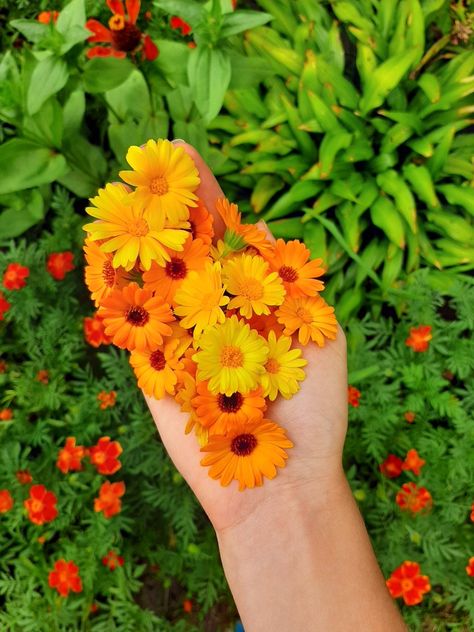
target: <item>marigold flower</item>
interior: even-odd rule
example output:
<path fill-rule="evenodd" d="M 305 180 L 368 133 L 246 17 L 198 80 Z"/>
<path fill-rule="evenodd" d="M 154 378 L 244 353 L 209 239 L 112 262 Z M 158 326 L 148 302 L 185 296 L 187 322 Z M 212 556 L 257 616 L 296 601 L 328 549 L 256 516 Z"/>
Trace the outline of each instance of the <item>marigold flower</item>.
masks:
<path fill-rule="evenodd" d="M 396 496 L 396 502 L 400 507 L 403 510 L 409 511 L 416 514 L 424 509 L 430 509 L 432 505 L 432 497 L 429 491 L 423 487 L 418 487 L 414 482 L 410 482 L 404 484 Z"/>
<path fill-rule="evenodd" d="M 16 477 L 20 484 L 24 485 L 29 484 L 31 483 L 33 479 L 29 470 L 20 470 L 16 472 Z"/>
<path fill-rule="evenodd" d="M 47 370 L 43 369 L 38 371 L 36 376 L 36 380 L 44 384 L 48 384 L 49 382 L 49 373 Z"/>
<path fill-rule="evenodd" d="M 62 597 L 67 597 L 70 591 L 77 593 L 82 592 L 82 582 L 79 573 L 79 567 L 72 561 L 66 561 L 65 559 L 61 559 L 55 562 L 53 570 L 49 573 L 48 580 L 49 585 L 51 588 L 55 588 Z"/>
<path fill-rule="evenodd" d="M 267 239 L 266 234 L 254 225 L 246 224 L 241 224 L 241 214 L 238 209 L 237 205 L 224 198 L 216 200 L 216 209 L 223 220 L 228 230 L 231 234 L 241 238 L 242 245 L 238 249 L 242 247 L 246 244 L 255 248 L 261 255 L 266 257 L 271 255 L 273 251 L 273 245 Z M 229 235 L 224 239 L 228 242 Z"/>
<path fill-rule="evenodd" d="M 65 475 L 70 471 L 80 471 L 82 467 L 81 459 L 85 456 L 85 450 L 83 446 L 76 446 L 76 440 L 73 436 L 66 439 L 65 447 L 60 450 L 57 459 L 56 465 Z"/>
<path fill-rule="evenodd" d="M 5 408 L 0 410 L 0 421 L 8 421 L 12 419 L 13 417 L 13 413 L 12 409 L 8 408 Z"/>
<path fill-rule="evenodd" d="M 277 338 L 274 332 L 270 331 L 268 335 L 267 343 L 269 348 L 269 354 L 266 362 L 264 366 L 265 372 L 261 378 L 261 382 L 264 396 L 274 401 L 279 393 L 286 399 L 290 398 L 300 389 L 299 382 L 305 379 L 305 373 L 303 367 L 308 363 L 302 356 L 301 349 L 291 349 L 292 339 L 283 335 Z"/>
<path fill-rule="evenodd" d="M 359 402 L 361 396 L 361 392 L 355 387 L 350 385 L 348 387 L 348 404 L 354 407 L 359 407 L 360 403 Z"/>
<path fill-rule="evenodd" d="M 49 24 L 52 20 L 55 24 L 59 16 L 59 12 L 57 11 L 41 11 L 37 17 L 37 21 L 44 24 Z"/>
<path fill-rule="evenodd" d="M 393 454 L 389 454 L 383 463 L 380 464 L 379 468 L 382 474 L 390 478 L 395 478 L 401 475 L 403 468 L 403 460 Z"/>
<path fill-rule="evenodd" d="M 418 352 L 423 352 L 427 351 L 429 346 L 429 341 L 433 338 L 431 333 L 432 329 L 430 325 L 421 325 L 414 328 L 410 328 L 410 334 L 404 343 L 408 346 L 412 347 L 413 351 Z"/>
<path fill-rule="evenodd" d="M 11 290 L 18 290 L 26 286 L 26 282 L 25 279 L 29 276 L 30 272 L 29 268 L 18 263 L 10 263 L 7 267 L 3 275 L 3 285 L 6 289 Z"/>
<path fill-rule="evenodd" d="M 11 510 L 14 504 L 14 500 L 9 491 L 5 489 L 0 489 L 0 514 L 5 513 Z"/>
<path fill-rule="evenodd" d="M 171 395 L 175 395 L 175 388 L 178 381 L 177 371 L 183 370 L 184 364 L 179 359 L 179 340 L 173 339 L 166 341 L 165 345 L 152 351 L 148 350 L 144 352 L 133 351 L 130 357 L 130 361 L 138 380 L 138 385 L 146 395 L 154 397 L 156 399 L 161 399 L 165 396 L 165 392 Z"/>
<path fill-rule="evenodd" d="M 191 33 L 192 29 L 190 25 L 181 18 L 177 16 L 172 16 L 170 20 L 170 25 L 172 29 L 181 31 L 181 35 L 185 36 Z"/>
<path fill-rule="evenodd" d="M 269 420 L 265 420 L 238 424 L 225 436 L 215 435 L 209 437 L 209 443 L 200 450 L 211 453 L 201 460 L 201 465 L 210 467 L 209 476 L 214 479 L 220 479 L 221 486 L 228 486 L 233 479 L 239 481 L 239 491 L 263 485 L 263 477 L 273 479 L 277 472 L 276 467 L 284 467 L 288 456 L 284 449 L 293 448 L 292 442 L 286 437 L 284 429 Z"/>
<path fill-rule="evenodd" d="M 418 454 L 416 449 L 412 449 L 408 451 L 408 452 L 403 463 L 402 469 L 406 471 L 412 470 L 414 474 L 418 476 L 420 473 L 421 467 L 427 462 L 421 458 Z"/>
<path fill-rule="evenodd" d="M 415 413 L 411 411 L 408 411 L 404 413 L 404 417 L 407 422 L 412 424 L 415 419 L 416 415 Z"/>
<path fill-rule="evenodd" d="M 4 320 L 4 314 L 10 309 L 11 305 L 5 298 L 3 292 L 0 291 L 0 320 Z"/>
<path fill-rule="evenodd" d="M 272 254 L 268 259 L 271 269 L 277 271 L 283 282 L 287 295 L 294 298 L 305 295 L 309 296 L 313 296 L 324 289 L 324 283 L 316 279 L 325 273 L 321 259 L 316 259 L 309 262 L 310 252 L 302 242 L 295 240 L 286 242 L 282 239 L 278 239 L 274 245 L 274 250 Z"/>
<path fill-rule="evenodd" d="M 102 564 L 108 568 L 113 571 L 118 567 L 124 566 L 124 558 L 115 552 L 111 550 L 102 558 Z"/>
<path fill-rule="evenodd" d="M 202 242 L 210 245 L 214 236 L 213 224 L 214 220 L 212 215 L 209 212 L 202 201 L 198 198 L 197 202 L 197 206 L 189 208 L 189 223 L 193 239 L 201 239 Z"/>
<path fill-rule="evenodd" d="M 110 481 L 106 481 L 100 488 L 98 498 L 94 499 L 94 508 L 95 512 L 103 512 L 105 518 L 109 519 L 121 511 L 121 502 L 120 498 L 125 494 L 125 484 L 123 481 L 112 483 Z"/>
<path fill-rule="evenodd" d="M 183 602 L 183 608 L 184 612 L 188 613 L 188 614 L 192 612 L 193 608 L 193 604 L 191 600 L 187 599 L 186 598 Z"/>
<path fill-rule="evenodd" d="M 121 464 L 117 457 L 123 452 L 121 445 L 118 441 L 111 441 L 110 437 L 106 436 L 100 438 L 95 446 L 91 447 L 89 450 L 89 457 L 91 462 L 96 468 L 99 473 L 105 475 L 111 475 L 118 471 L 121 467 Z"/>
<path fill-rule="evenodd" d="M 306 345 L 310 339 L 317 343 L 320 347 L 324 346 L 326 337 L 331 340 L 336 339 L 337 323 L 334 312 L 334 308 L 329 306 L 320 296 L 312 297 L 305 296 L 294 299 L 290 297 L 286 297 L 284 304 L 276 310 L 277 320 L 285 326 L 284 334 L 289 336 L 298 330 L 298 339 L 301 344 Z"/>
<path fill-rule="evenodd" d="M 469 576 L 474 577 L 474 557 L 471 557 L 469 560 L 468 566 L 466 568 L 466 572 Z"/>
<path fill-rule="evenodd" d="M 100 409 L 103 410 L 115 406 L 116 400 L 116 396 L 117 396 L 116 392 L 112 390 L 111 392 L 102 391 L 97 395 L 97 399 L 100 403 Z"/>
<path fill-rule="evenodd" d="M 428 576 L 422 575 L 419 564 L 411 561 L 404 561 L 398 568 L 394 570 L 389 579 L 386 580 L 386 584 L 393 598 L 403 597 L 404 602 L 408 606 L 416 605 L 423 600 L 423 595 L 431 590 Z"/>
<path fill-rule="evenodd" d="M 0 360 L 0 374 L 4 374 L 7 370 L 8 366 L 6 362 L 4 360 Z M 0 321 L 1 319 L 1 313 L 0 315 Z M 1 296 L 0 299 L 1 301 Z M 1 311 L 1 306 L 0 309 Z"/>
<path fill-rule="evenodd" d="M 68 272 L 72 271 L 75 267 L 73 263 L 73 253 L 69 251 L 64 252 L 53 253 L 48 256 L 46 268 L 49 273 L 55 280 L 63 280 Z"/>
<path fill-rule="evenodd" d="M 106 345 L 112 342 L 109 336 L 105 335 L 105 326 L 102 317 L 96 313 L 91 317 L 85 317 L 83 323 L 84 336 L 86 341 L 92 346 L 96 348 L 104 344 Z"/>
<path fill-rule="evenodd" d="M 88 265 L 85 268 L 85 281 L 95 305 L 99 306 L 103 299 L 109 295 L 113 289 L 122 287 L 132 280 L 131 275 L 126 272 L 122 267 L 115 268 L 112 264 L 113 255 L 103 252 L 97 243 L 86 238 L 84 248 L 85 257 Z"/>
<path fill-rule="evenodd" d="M 37 525 L 41 525 L 45 523 L 53 521 L 57 517 L 58 513 L 56 506 L 57 502 L 57 498 L 53 492 L 47 490 L 44 485 L 32 485 L 29 491 L 30 497 L 24 501 L 24 505 L 27 510 L 30 521 Z"/>
<path fill-rule="evenodd" d="M 473 523 L 474 521 L 474 502 L 473 502 L 471 507 L 471 511 L 470 518 Z"/>

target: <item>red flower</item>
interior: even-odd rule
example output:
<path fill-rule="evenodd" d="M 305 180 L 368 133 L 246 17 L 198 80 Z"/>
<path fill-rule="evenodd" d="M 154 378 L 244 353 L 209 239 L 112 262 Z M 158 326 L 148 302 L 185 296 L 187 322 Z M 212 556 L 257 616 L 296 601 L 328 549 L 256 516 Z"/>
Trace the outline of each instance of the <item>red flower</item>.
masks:
<path fill-rule="evenodd" d="M 190 25 L 181 18 L 177 16 L 173 16 L 170 21 L 170 25 L 172 29 L 181 31 L 181 35 L 185 36 L 191 33 L 192 29 Z"/>
<path fill-rule="evenodd" d="M 183 602 L 183 608 L 184 612 L 189 613 L 191 613 L 193 609 L 193 604 L 191 600 L 187 599 L 186 598 Z"/>
<path fill-rule="evenodd" d="M 6 289 L 11 290 L 16 290 L 20 289 L 26 285 L 25 279 L 29 276 L 30 272 L 29 268 L 18 263 L 12 263 L 7 266 L 5 273 L 4 271 L 3 280 L 3 284 Z"/>
<path fill-rule="evenodd" d="M 61 559 L 54 563 L 54 569 L 49 574 L 48 581 L 50 588 L 55 588 L 62 597 L 67 597 L 70 591 L 77 593 L 82 592 L 82 582 L 78 573 L 79 569 L 77 565 L 74 562 Z"/>
<path fill-rule="evenodd" d="M 66 475 L 69 471 L 78 471 L 82 469 L 81 461 L 85 454 L 85 450 L 83 446 L 76 446 L 76 440 L 73 436 L 66 439 L 65 447 L 60 450 L 58 456 L 56 464 L 59 469 Z"/>
<path fill-rule="evenodd" d="M 122 0 L 107 0 L 107 5 L 113 14 L 108 23 L 109 29 L 94 19 L 89 19 L 86 24 L 86 28 L 94 34 L 87 40 L 92 43 L 107 43 L 111 46 L 94 46 L 88 50 L 87 55 L 90 58 L 97 56 L 106 57 L 111 56 L 125 58 L 128 52 L 135 56 L 139 51 L 146 60 L 153 61 L 158 55 L 158 49 L 148 36 L 142 33 L 136 24 L 140 8 L 140 0 L 126 0 L 127 13 L 126 14 Z"/>
<path fill-rule="evenodd" d="M 13 417 L 13 413 L 12 409 L 8 408 L 6 408 L 0 410 L 0 421 L 8 421 L 12 419 Z"/>
<path fill-rule="evenodd" d="M 0 374 L 4 374 L 6 371 L 8 366 L 6 362 L 4 360 L 0 360 Z M 1 313 L 0 315 L 0 321 L 1 319 Z M 1 310 L 1 305 L 0 307 L 0 312 Z M 1 301 L 1 297 L 0 299 Z"/>
<path fill-rule="evenodd" d="M 41 525 L 47 522 L 51 522 L 57 517 L 58 513 L 57 508 L 56 510 L 57 499 L 54 493 L 46 489 L 44 485 L 33 485 L 30 489 L 30 497 L 23 502 L 28 512 L 28 517 L 34 524 Z"/>
<path fill-rule="evenodd" d="M 52 20 L 55 24 L 59 16 L 59 12 L 57 11 L 42 11 L 37 17 L 37 21 L 44 24 L 49 24 Z"/>
<path fill-rule="evenodd" d="M 404 413 L 404 417 L 405 419 L 408 423 L 412 423 L 415 419 L 416 415 L 415 413 L 411 411 L 408 411 Z"/>
<path fill-rule="evenodd" d="M 111 392 L 101 391 L 97 396 L 97 398 L 100 403 L 100 409 L 104 410 L 115 405 L 116 401 L 116 392 L 112 390 Z"/>
<path fill-rule="evenodd" d="M 20 470 L 16 472 L 16 477 L 20 484 L 24 485 L 29 484 L 31 483 L 33 479 L 29 471 L 30 470 Z"/>
<path fill-rule="evenodd" d="M 98 512 L 102 511 L 107 520 L 121 511 L 121 502 L 120 497 L 124 495 L 125 491 L 125 485 L 124 481 L 113 483 L 106 481 L 101 487 L 99 491 L 99 497 L 94 500 L 94 510 Z"/>
<path fill-rule="evenodd" d="M 401 475 L 403 467 L 403 461 L 398 457 L 390 453 L 382 464 L 380 464 L 379 468 L 382 474 L 390 478 L 395 478 Z"/>
<path fill-rule="evenodd" d="M 412 470 L 414 474 L 418 476 L 420 473 L 421 467 L 427 462 L 420 458 L 415 448 L 408 451 L 408 452 L 403 463 L 402 469 L 406 471 Z"/>
<path fill-rule="evenodd" d="M 104 566 L 108 567 L 111 571 L 115 570 L 119 566 L 123 566 L 124 562 L 124 557 L 117 555 L 114 551 L 110 550 L 102 559 L 102 562 Z"/>
<path fill-rule="evenodd" d="M 73 253 L 69 251 L 64 252 L 53 253 L 49 255 L 47 262 L 47 269 L 50 275 L 55 279 L 59 281 L 64 279 L 66 273 L 72 271 L 75 267 L 73 263 Z"/>
<path fill-rule="evenodd" d="M 356 388 L 350 385 L 348 387 L 348 402 L 351 406 L 355 407 L 359 407 L 359 400 L 361 396 L 361 392 Z"/>
<path fill-rule="evenodd" d="M 474 557 L 471 557 L 469 560 L 468 566 L 466 567 L 466 571 L 469 576 L 474 577 Z"/>
<path fill-rule="evenodd" d="M 423 599 L 423 595 L 431 590 L 429 581 L 429 577 L 420 574 L 420 567 L 418 563 L 409 561 L 405 561 L 391 574 L 390 578 L 386 580 L 386 584 L 393 598 L 403 597 L 404 601 L 407 606 L 411 606 L 420 603 Z"/>
<path fill-rule="evenodd" d="M 97 470 L 100 474 L 109 475 L 113 474 L 120 469 L 121 465 L 117 458 L 123 451 L 119 442 L 110 440 L 110 437 L 106 436 L 99 439 L 97 445 L 90 448 L 89 451 L 90 461 L 96 466 Z"/>
<path fill-rule="evenodd" d="M 92 346 L 96 348 L 103 344 L 110 344 L 111 342 L 110 338 L 105 333 L 105 329 L 102 318 L 96 314 L 91 317 L 85 317 L 83 322 L 84 336 L 87 342 Z"/>
<path fill-rule="evenodd" d="M 13 498 L 8 490 L 2 489 L 0 492 L 0 514 L 5 513 L 11 510 L 14 504 Z"/>
<path fill-rule="evenodd" d="M 473 523 L 474 521 L 474 502 L 473 502 L 471 507 L 471 511 L 470 518 Z"/>
<path fill-rule="evenodd" d="M 429 342 L 432 338 L 431 330 L 431 326 L 427 325 L 421 325 L 415 328 L 411 328 L 409 337 L 406 339 L 405 344 L 411 347 L 416 352 L 426 352 L 429 346 Z"/>
<path fill-rule="evenodd" d="M 39 370 L 36 376 L 36 380 L 44 384 L 48 384 L 49 380 L 49 373 L 47 370 L 41 369 L 43 370 Z"/>
<path fill-rule="evenodd" d="M 432 502 L 432 497 L 429 491 L 423 487 L 418 487 L 414 482 L 410 482 L 403 485 L 401 489 L 396 496 L 396 502 L 402 510 L 410 511 L 413 513 L 419 512 L 425 508 L 431 508 Z"/>
<path fill-rule="evenodd" d="M 3 293 L 0 290 L 0 320 L 4 320 L 4 314 L 10 309 L 11 305 L 5 298 Z"/>

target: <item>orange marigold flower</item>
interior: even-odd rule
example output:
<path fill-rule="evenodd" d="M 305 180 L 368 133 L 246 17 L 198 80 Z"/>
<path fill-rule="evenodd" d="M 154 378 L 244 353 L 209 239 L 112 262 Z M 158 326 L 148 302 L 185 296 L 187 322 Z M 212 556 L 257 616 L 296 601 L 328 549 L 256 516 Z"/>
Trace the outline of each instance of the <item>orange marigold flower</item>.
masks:
<path fill-rule="evenodd" d="M 0 489 L 0 513 L 5 513 L 11 510 L 14 504 L 14 500 L 9 491 L 5 489 Z"/>
<path fill-rule="evenodd" d="M 4 320 L 4 314 L 10 309 L 11 305 L 5 298 L 3 292 L 0 291 L 0 320 Z"/>
<path fill-rule="evenodd" d="M 18 263 L 12 263 L 7 266 L 5 273 L 4 271 L 3 280 L 3 284 L 6 289 L 11 290 L 18 290 L 27 285 L 25 279 L 29 276 L 30 272 L 29 268 Z"/>
<path fill-rule="evenodd" d="M 13 417 L 13 413 L 12 409 L 8 408 L 5 408 L 0 410 L 0 421 L 8 421 L 12 419 Z"/>
<path fill-rule="evenodd" d="M 55 24 L 59 16 L 59 12 L 57 11 L 42 11 L 37 17 L 37 21 L 44 24 L 49 24 L 52 20 Z"/>
<path fill-rule="evenodd" d="M 110 481 L 106 481 L 101 487 L 99 491 L 99 497 L 94 500 L 94 510 L 98 512 L 102 511 L 107 520 L 121 511 L 121 502 L 120 498 L 125 494 L 125 484 L 123 481 L 112 483 Z"/>
<path fill-rule="evenodd" d="M 20 470 L 16 472 L 16 477 L 20 484 L 24 485 L 29 484 L 31 483 L 33 479 L 31 473 L 27 470 Z"/>
<path fill-rule="evenodd" d="M 213 224 L 214 220 L 212 215 L 209 212 L 202 201 L 198 199 L 196 207 L 189 207 L 189 221 L 191 232 L 193 239 L 201 239 L 202 242 L 210 245 L 214 236 Z"/>
<path fill-rule="evenodd" d="M 92 346 L 96 348 L 104 344 L 111 344 L 111 338 L 105 334 L 105 326 L 102 317 L 97 313 L 90 317 L 85 317 L 83 322 L 84 336 L 86 341 Z"/>
<path fill-rule="evenodd" d="M 188 614 L 192 612 L 193 608 L 193 604 L 191 600 L 187 599 L 186 598 L 183 602 L 183 608 L 184 612 L 188 613 Z"/>
<path fill-rule="evenodd" d="M 403 462 L 400 458 L 390 453 L 382 464 L 380 464 L 379 468 L 382 474 L 390 478 L 395 478 L 401 475 L 403 468 Z"/>
<path fill-rule="evenodd" d="M 468 566 L 466 568 L 466 572 L 469 576 L 474 577 L 474 557 L 471 557 L 469 560 Z"/>
<path fill-rule="evenodd" d="M 311 339 L 321 347 L 325 345 L 325 338 L 333 340 L 336 338 L 337 326 L 336 318 L 334 312 L 334 308 L 329 306 L 320 296 L 310 297 L 305 296 L 297 298 L 287 297 L 282 305 L 275 312 L 279 322 L 285 326 L 284 334 L 290 336 L 298 330 L 298 339 L 301 344 L 306 345 Z"/>
<path fill-rule="evenodd" d="M 191 33 L 192 29 L 190 25 L 181 18 L 177 16 L 172 16 L 170 20 L 170 25 L 172 29 L 181 31 L 181 35 L 185 36 Z"/>
<path fill-rule="evenodd" d="M 354 387 L 350 385 L 348 387 L 348 404 L 354 407 L 359 407 L 359 401 L 361 396 L 361 392 L 355 387 Z"/>
<path fill-rule="evenodd" d="M 224 198 L 216 200 L 216 208 L 223 220 L 226 226 L 228 231 L 241 238 L 242 242 L 242 247 L 246 244 L 253 247 L 263 256 L 267 257 L 273 253 L 273 246 L 267 239 L 266 235 L 263 231 L 259 230 L 257 226 L 248 224 L 241 224 L 241 215 L 236 204 L 230 202 Z"/>
<path fill-rule="evenodd" d="M 428 576 L 422 575 L 419 564 L 411 561 L 404 561 L 398 568 L 394 570 L 389 579 L 386 580 L 386 584 L 393 598 L 403 597 L 404 602 L 408 606 L 416 605 L 423 600 L 423 595 L 431 590 Z"/>
<path fill-rule="evenodd" d="M 411 411 L 408 411 L 404 413 L 404 417 L 407 422 L 412 424 L 415 419 L 416 415 L 415 413 Z"/>
<path fill-rule="evenodd" d="M 118 441 L 111 441 L 110 437 L 106 436 L 100 438 L 95 446 L 91 447 L 89 450 L 89 455 L 91 463 L 96 467 L 98 473 L 106 475 L 111 475 L 118 471 L 121 467 L 121 464 L 117 457 L 124 451 Z"/>
<path fill-rule="evenodd" d="M 283 282 L 287 295 L 295 298 L 303 295 L 313 296 L 324 289 L 324 283 L 316 279 L 326 272 L 322 266 L 322 259 L 316 259 L 309 262 L 310 252 L 303 243 L 298 240 L 293 240 L 286 242 L 282 239 L 278 239 L 275 244 L 273 253 L 268 259 L 272 270 L 277 271 Z"/>
<path fill-rule="evenodd" d="M 396 496 L 396 502 L 402 510 L 409 511 L 413 513 L 417 513 L 425 509 L 429 510 L 432 505 L 432 497 L 429 491 L 423 487 L 418 487 L 414 482 L 410 482 L 404 484 Z"/>
<path fill-rule="evenodd" d="M 47 370 L 41 369 L 43 370 L 39 370 L 36 376 L 36 380 L 44 384 L 48 384 L 49 380 L 49 373 Z"/>
<path fill-rule="evenodd" d="M 85 257 L 88 265 L 85 268 L 85 282 L 97 307 L 103 299 L 109 295 L 113 289 L 122 287 L 131 280 L 131 275 L 120 267 L 114 268 L 112 264 L 113 255 L 102 251 L 97 242 L 86 239 L 84 247 Z"/>
<path fill-rule="evenodd" d="M 115 406 L 117 396 L 116 392 L 112 390 L 111 392 L 102 391 L 97 395 L 97 399 L 100 403 L 100 409 L 104 410 L 110 407 Z"/>
<path fill-rule="evenodd" d="M 76 439 L 73 437 L 67 437 L 65 445 L 59 452 L 56 465 L 65 475 L 70 471 L 80 471 L 82 467 L 81 459 L 85 456 L 85 450 L 83 446 L 76 446 Z"/>
<path fill-rule="evenodd" d="M 418 352 L 423 352 L 428 351 L 429 343 L 432 338 L 431 330 L 432 330 L 431 326 L 427 325 L 421 325 L 414 328 L 410 328 L 410 334 L 404 343 L 408 346 L 412 347 L 413 351 Z"/>
<path fill-rule="evenodd" d="M 61 559 L 55 562 L 53 570 L 49 574 L 48 581 L 50 588 L 55 588 L 62 597 L 67 597 L 70 591 L 77 593 L 82 592 L 82 582 L 79 573 L 79 567 L 72 561 L 68 561 Z"/>
<path fill-rule="evenodd" d="M 113 571 L 118 567 L 124 566 L 124 558 L 111 550 L 102 558 L 102 564 L 108 568 Z"/>
<path fill-rule="evenodd" d="M 68 272 L 72 271 L 75 267 L 73 263 L 73 253 L 69 251 L 64 252 L 54 253 L 49 255 L 46 266 L 49 274 L 56 280 L 63 280 Z"/>
<path fill-rule="evenodd" d="M 408 451 L 402 466 L 402 469 L 407 471 L 409 470 L 413 471 L 414 474 L 418 476 L 420 473 L 421 467 L 427 462 L 421 458 L 418 454 L 416 449 L 412 449 Z"/>
<path fill-rule="evenodd" d="M 0 360 L 0 374 L 4 374 L 6 371 L 8 366 L 6 362 L 4 360 Z M 0 310 L 1 312 L 1 308 L 0 306 Z M 1 321 L 1 317 L 0 319 Z"/>
<path fill-rule="evenodd" d="M 103 302 L 99 310 L 99 314 L 104 320 L 106 334 L 112 337 L 113 343 L 121 348 L 125 348 L 131 351 L 135 349 L 141 352 L 163 343 L 163 337 L 172 335 L 172 328 L 167 324 L 175 320 L 170 307 L 160 296 L 153 296 L 151 291 L 140 288 L 137 283 L 131 283 L 121 290 L 115 289 Z"/>
<path fill-rule="evenodd" d="M 57 499 L 54 493 L 50 491 L 48 491 L 44 485 L 32 485 L 29 491 L 30 495 L 29 498 L 24 501 L 24 505 L 27 510 L 30 521 L 38 525 L 53 521 L 57 517 L 58 513 L 56 507 Z"/>
<path fill-rule="evenodd" d="M 100 607 L 98 603 L 95 602 L 90 605 L 90 609 L 89 609 L 91 614 L 94 614 L 99 611 Z"/>

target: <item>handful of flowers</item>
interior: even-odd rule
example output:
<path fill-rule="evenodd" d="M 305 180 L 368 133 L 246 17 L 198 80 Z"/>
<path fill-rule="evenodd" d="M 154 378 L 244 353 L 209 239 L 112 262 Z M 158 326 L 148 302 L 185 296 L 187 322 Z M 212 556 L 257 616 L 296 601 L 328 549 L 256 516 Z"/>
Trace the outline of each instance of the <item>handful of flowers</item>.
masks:
<path fill-rule="evenodd" d="M 319 278 L 324 272 L 321 259 L 309 261 L 309 250 L 299 241 L 270 240 L 257 226 L 242 224 L 238 206 L 220 198 L 212 212 L 221 216 L 226 228 L 223 237 L 214 243 L 213 216 L 198 197 L 200 179 L 196 165 L 184 149 L 166 140 L 149 140 L 143 147 L 131 146 L 126 157 L 132 170 L 119 173 L 125 184 L 107 184 L 92 200 L 87 212 L 97 220 L 84 226 L 87 236 L 84 247 L 87 264 L 84 278 L 112 343 L 130 351 L 130 361 L 144 394 L 157 399 L 172 395 L 189 417 L 185 432 L 194 431 L 205 456 L 200 463 L 210 467 L 209 475 L 226 486 L 236 478 L 240 490 L 263 485 L 263 477 L 274 478 L 287 459 L 287 449 L 293 447 L 283 428 L 266 417 L 267 404 L 280 396 L 289 399 L 299 390 L 299 384 L 305 377 L 301 347 L 315 341 L 319 346 L 336 337 L 337 324 L 333 309 L 317 294 L 325 287 Z M 291 335 L 297 334 L 299 345 L 295 345 Z"/>

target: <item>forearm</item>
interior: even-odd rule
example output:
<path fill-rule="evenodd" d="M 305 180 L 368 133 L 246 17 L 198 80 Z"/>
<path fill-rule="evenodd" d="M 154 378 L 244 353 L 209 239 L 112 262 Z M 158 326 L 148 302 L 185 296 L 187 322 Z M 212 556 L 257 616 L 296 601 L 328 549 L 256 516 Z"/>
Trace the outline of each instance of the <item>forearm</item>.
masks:
<path fill-rule="evenodd" d="M 333 489 L 323 500 L 307 497 L 290 496 L 278 506 L 264 507 L 241 524 L 217 534 L 224 569 L 246 632 L 316 632 L 379 631 L 405 632 L 406 628 L 389 594 L 375 557 L 363 522 L 347 482 L 342 475 Z"/>

